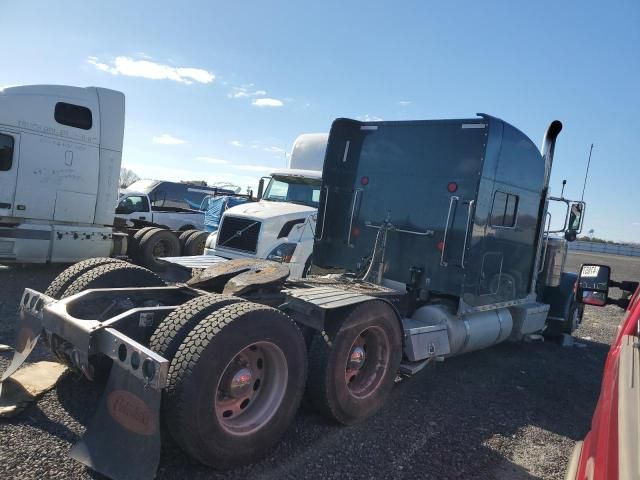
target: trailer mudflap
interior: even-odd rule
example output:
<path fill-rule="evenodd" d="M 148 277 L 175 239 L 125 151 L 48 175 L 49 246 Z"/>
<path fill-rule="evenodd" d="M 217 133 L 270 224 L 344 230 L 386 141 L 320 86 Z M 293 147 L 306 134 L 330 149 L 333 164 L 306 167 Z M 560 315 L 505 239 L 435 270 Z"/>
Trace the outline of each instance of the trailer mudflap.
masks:
<path fill-rule="evenodd" d="M 102 328 L 94 333 L 92 342 L 95 350 L 111 358 L 113 363 L 107 384 L 96 413 L 83 437 L 72 448 L 70 454 L 72 458 L 115 480 L 154 479 L 160 457 L 160 414 L 161 392 L 166 385 L 168 366 L 167 360 L 113 328 Z"/>
<path fill-rule="evenodd" d="M 126 368 L 118 362 L 114 362 L 104 394 L 99 404 L 96 414 L 84 435 L 71 449 L 70 456 L 90 468 L 115 480 L 124 480 L 151 479 L 155 478 L 160 458 L 160 413 L 161 389 L 154 388 L 142 382 Z"/>
<path fill-rule="evenodd" d="M 51 299 L 31 289 L 25 289 L 19 307 L 19 324 L 14 343 L 14 352 L 13 357 L 9 365 L 0 378 L 0 397 L 2 394 L 2 383 L 20 368 L 36 345 L 42 330 L 42 311 L 44 307 Z"/>

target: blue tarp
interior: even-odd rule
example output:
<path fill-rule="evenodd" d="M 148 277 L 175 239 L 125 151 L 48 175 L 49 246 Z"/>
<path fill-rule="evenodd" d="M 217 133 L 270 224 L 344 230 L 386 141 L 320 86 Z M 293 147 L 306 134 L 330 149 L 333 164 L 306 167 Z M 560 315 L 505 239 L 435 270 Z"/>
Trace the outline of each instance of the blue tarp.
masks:
<path fill-rule="evenodd" d="M 217 231 L 223 213 L 229 208 L 247 202 L 246 198 L 231 196 L 219 196 L 215 197 L 208 197 L 203 201 L 202 208 L 205 212 L 204 226 L 206 231 L 211 232 Z"/>

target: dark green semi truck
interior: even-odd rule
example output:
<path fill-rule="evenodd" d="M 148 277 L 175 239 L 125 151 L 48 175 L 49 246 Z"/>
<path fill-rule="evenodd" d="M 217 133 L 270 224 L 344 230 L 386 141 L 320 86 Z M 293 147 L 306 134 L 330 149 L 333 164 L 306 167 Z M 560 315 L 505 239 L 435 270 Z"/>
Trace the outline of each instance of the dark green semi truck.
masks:
<path fill-rule="evenodd" d="M 500 119 L 483 114 L 473 119 L 425 121 L 363 122 L 340 118 L 333 123 L 326 153 L 313 259 L 315 274 L 290 281 L 286 264 L 252 259 L 223 262 L 204 269 L 188 257 L 167 259 L 174 281 L 170 286 L 149 270 L 114 259 L 94 259 L 79 263 L 62 273 L 43 294 L 26 288 L 20 307 L 21 322 L 14 360 L 2 379 L 18 369 L 42 333 L 55 355 L 91 379 L 109 379 L 95 418 L 70 454 L 93 469 L 115 479 L 153 478 L 159 460 L 161 423 L 186 452 L 204 464 L 222 468 L 247 463 L 265 454 L 278 441 L 291 422 L 304 395 L 324 415 L 342 424 L 357 423 L 376 413 L 385 402 L 399 374 L 412 375 L 432 361 L 540 333 L 569 334 L 580 322 L 582 309 L 572 298 L 576 274 L 563 271 L 567 242 L 581 230 L 585 203 L 549 197 L 549 182 L 556 138 L 563 126 L 556 120 L 548 128 L 540 152 L 526 135 Z M 564 225 L 551 232 L 550 201 L 565 206 Z"/>

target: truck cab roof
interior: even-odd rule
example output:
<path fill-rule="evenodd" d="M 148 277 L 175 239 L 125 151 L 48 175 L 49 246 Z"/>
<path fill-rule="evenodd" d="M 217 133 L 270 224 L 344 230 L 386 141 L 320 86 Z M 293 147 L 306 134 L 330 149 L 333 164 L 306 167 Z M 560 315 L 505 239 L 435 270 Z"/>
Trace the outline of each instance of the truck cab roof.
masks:
<path fill-rule="evenodd" d="M 316 170 L 294 169 L 278 169 L 271 172 L 271 176 L 290 177 L 298 177 L 321 180 L 322 178 L 322 171 Z"/>

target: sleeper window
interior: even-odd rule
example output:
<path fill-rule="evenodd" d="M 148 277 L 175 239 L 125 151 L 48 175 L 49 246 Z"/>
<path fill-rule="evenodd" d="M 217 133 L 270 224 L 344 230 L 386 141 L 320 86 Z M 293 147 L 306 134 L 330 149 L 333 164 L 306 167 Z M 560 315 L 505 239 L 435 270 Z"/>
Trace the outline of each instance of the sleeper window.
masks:
<path fill-rule="evenodd" d="M 495 191 L 491 220 L 491 224 L 492 226 L 509 228 L 514 227 L 516 223 L 518 202 L 518 196 L 499 191 Z"/>
<path fill-rule="evenodd" d="M 92 114 L 89 108 L 62 102 L 60 102 L 55 105 L 54 119 L 60 124 L 86 130 L 92 129 Z"/>
<path fill-rule="evenodd" d="M 6 171 L 10 170 L 12 166 L 14 145 L 14 140 L 12 136 L 0 134 L 0 171 Z"/>

